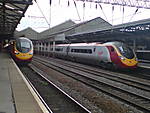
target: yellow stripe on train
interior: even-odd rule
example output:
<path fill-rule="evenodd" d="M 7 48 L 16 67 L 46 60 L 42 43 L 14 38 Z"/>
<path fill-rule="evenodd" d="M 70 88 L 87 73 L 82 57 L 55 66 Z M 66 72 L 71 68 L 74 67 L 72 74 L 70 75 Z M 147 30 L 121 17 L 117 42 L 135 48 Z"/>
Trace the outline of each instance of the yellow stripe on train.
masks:
<path fill-rule="evenodd" d="M 129 66 L 133 66 L 137 65 L 138 62 L 135 57 L 132 59 L 126 59 L 128 58 L 121 59 L 121 62 L 126 65 Z"/>
<path fill-rule="evenodd" d="M 33 55 L 29 53 L 32 53 L 32 51 L 31 51 L 27 53 L 22 53 L 16 50 L 14 50 L 18 53 L 14 55 L 16 56 L 16 57 L 21 60 L 25 60 L 29 59 L 33 57 Z"/>

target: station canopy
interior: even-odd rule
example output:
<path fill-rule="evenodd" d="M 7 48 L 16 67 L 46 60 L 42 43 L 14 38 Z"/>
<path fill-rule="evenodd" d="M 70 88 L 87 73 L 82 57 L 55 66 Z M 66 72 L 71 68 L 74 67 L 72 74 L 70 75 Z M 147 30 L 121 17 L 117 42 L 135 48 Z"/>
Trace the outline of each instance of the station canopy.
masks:
<path fill-rule="evenodd" d="M 22 17 L 24 17 L 24 15 L 29 5 L 32 5 L 32 0 L 0 0 L 0 40 L 7 39 L 13 37 L 13 34 Z"/>
<path fill-rule="evenodd" d="M 109 27 L 105 28 L 107 29 L 97 30 L 93 31 L 84 33 L 78 33 L 72 34 L 67 36 L 66 39 L 71 42 L 92 42 L 105 41 L 114 40 L 123 41 L 127 39 L 136 39 L 134 38 L 139 39 L 137 38 L 142 39 L 146 38 L 150 40 L 150 18 L 148 19 L 147 19 L 131 22 L 122 24 Z"/>

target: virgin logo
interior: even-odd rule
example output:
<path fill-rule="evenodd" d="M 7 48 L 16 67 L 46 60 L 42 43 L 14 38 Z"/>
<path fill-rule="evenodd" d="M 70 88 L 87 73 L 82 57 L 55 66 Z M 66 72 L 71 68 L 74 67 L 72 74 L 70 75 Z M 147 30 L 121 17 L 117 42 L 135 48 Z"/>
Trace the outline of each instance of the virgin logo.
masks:
<path fill-rule="evenodd" d="M 99 51 L 101 52 L 98 52 L 98 55 L 101 57 L 103 53 L 103 51 Z"/>

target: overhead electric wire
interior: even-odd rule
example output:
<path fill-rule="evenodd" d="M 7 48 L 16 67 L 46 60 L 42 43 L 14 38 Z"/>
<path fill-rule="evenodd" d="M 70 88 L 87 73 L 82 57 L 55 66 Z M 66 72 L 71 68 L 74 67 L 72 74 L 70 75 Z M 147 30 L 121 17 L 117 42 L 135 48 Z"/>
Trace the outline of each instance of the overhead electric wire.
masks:
<path fill-rule="evenodd" d="M 98 4 L 101 9 L 103 14 L 106 19 L 107 23 L 108 21 L 108 20 L 105 14 L 105 12 L 104 12 L 102 7 L 100 3 L 98 3 Z"/>
<path fill-rule="evenodd" d="M 115 20 L 118 20 L 119 18 L 116 19 L 116 18 L 112 18 L 113 19 L 108 21 L 107 17 L 106 16 L 100 3 L 97 3 L 101 9 L 103 13 L 103 15 L 105 16 L 107 22 L 112 21 L 112 24 Z M 45 20 L 49 26 L 50 28 L 50 25 L 46 18 L 39 5 L 38 4 L 36 0 L 34 0 L 37 3 L 37 5 L 40 11 L 45 19 Z M 77 4 L 76 3 L 75 0 L 73 0 L 79 18 L 81 22 L 81 19 L 79 14 L 78 8 L 77 8 Z M 135 13 L 132 15 L 132 17 L 130 18 L 129 23 L 132 19 L 134 17 L 134 15 L 142 12 L 138 12 L 138 9 L 136 9 Z M 129 15 L 124 17 L 124 7 L 123 7 L 123 18 L 122 18 L 122 24 L 124 20 L 124 18 L 128 17 L 128 16 L 131 16 L 131 15 Z M 112 12 L 113 12 L 114 8 L 112 8 Z M 61 1 L 59 0 L 59 2 Z M 124 28 L 126 28 L 126 26 Z M 98 0 L 99 1 L 99 0 Z M 85 4 L 84 4 L 85 5 Z M 84 7 L 85 8 L 85 7 Z M 137 13 L 138 12 L 138 13 Z"/>
<path fill-rule="evenodd" d="M 138 11 L 138 7 L 135 12 L 134 11 L 134 15 L 133 13 L 131 17 L 129 21 L 130 23 L 132 19 L 137 13 Z M 123 29 L 126 29 L 127 25 L 124 25 Z"/>
<path fill-rule="evenodd" d="M 51 25 L 51 19 L 52 21 L 51 16 L 51 3 L 50 5 L 50 11 L 49 22 L 49 29 Z"/>
<path fill-rule="evenodd" d="M 114 6 L 112 6 L 112 24 L 113 26 L 113 22 L 114 12 Z"/>
<path fill-rule="evenodd" d="M 138 7 L 132 16 L 129 21 L 130 22 L 135 15 L 136 15 L 138 11 Z"/>
<path fill-rule="evenodd" d="M 77 13 L 80 21 L 81 21 L 81 19 L 79 13 L 75 0 L 73 0 Z"/>
<path fill-rule="evenodd" d="M 86 21 L 82 23 L 76 24 L 69 27 L 68 28 L 61 31 L 56 32 L 49 35 L 49 37 L 56 35 L 56 34 L 59 34 L 64 32 L 67 32 L 67 31 L 71 30 L 79 26 L 82 25 L 86 24 L 87 22 L 89 22 L 89 21 Z M 99 24 L 101 24 L 101 27 L 105 27 L 106 25 L 105 24 L 102 24 L 106 22 L 99 22 Z M 125 24 L 126 26 L 122 27 L 124 30 L 128 26 Z M 116 18 L 114 20 L 118 20 L 118 19 L 121 19 L 121 17 L 120 18 Z M 126 17 L 130 17 L 131 15 L 129 15 L 125 17 L 126 18 Z M 138 12 L 138 14 L 143 12 Z M 83 32 L 83 34 L 88 32 Z M 48 39 L 48 38 L 45 38 L 45 39 Z M 110 28 L 112 30 L 112 28 Z M 91 32 L 93 32 L 92 30 Z M 91 20 L 90 21 L 91 21 Z M 111 21 L 111 20 L 110 20 Z"/>
<path fill-rule="evenodd" d="M 123 8 L 123 12 L 122 19 L 122 23 L 123 25 L 124 17 L 124 5 Z"/>
<path fill-rule="evenodd" d="M 83 2 L 83 20 L 84 22 L 85 14 L 85 2 Z"/>
<path fill-rule="evenodd" d="M 50 27 L 50 25 L 44 14 L 39 5 L 37 2 L 37 0 L 34 0 L 38 7 L 38 8 L 40 11 L 45 20 L 49 27 Z"/>

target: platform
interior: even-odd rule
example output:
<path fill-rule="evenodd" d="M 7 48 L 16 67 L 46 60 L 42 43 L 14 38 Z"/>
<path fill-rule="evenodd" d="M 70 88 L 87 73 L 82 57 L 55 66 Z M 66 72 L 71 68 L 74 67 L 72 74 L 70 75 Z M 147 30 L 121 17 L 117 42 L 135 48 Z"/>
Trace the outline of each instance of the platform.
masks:
<path fill-rule="evenodd" d="M 13 61 L 7 53 L 1 53 L 0 51 L 0 113 L 43 113 L 43 112 L 40 108 L 38 103 L 37 102 L 29 89 L 25 83 L 25 82 Z"/>

